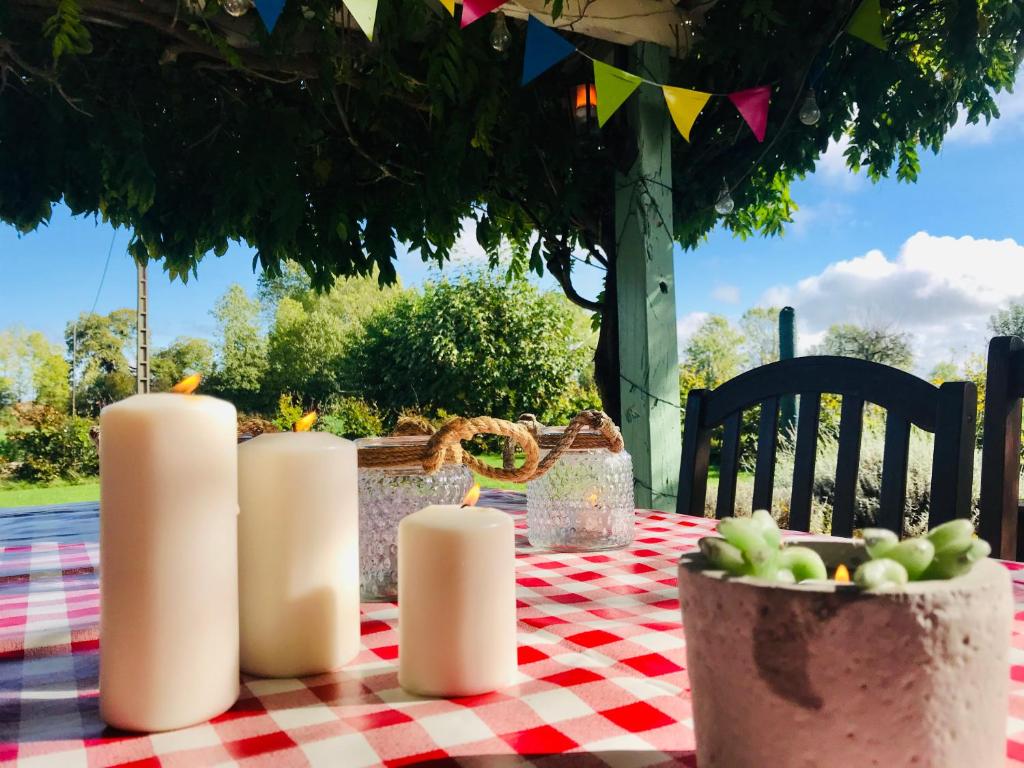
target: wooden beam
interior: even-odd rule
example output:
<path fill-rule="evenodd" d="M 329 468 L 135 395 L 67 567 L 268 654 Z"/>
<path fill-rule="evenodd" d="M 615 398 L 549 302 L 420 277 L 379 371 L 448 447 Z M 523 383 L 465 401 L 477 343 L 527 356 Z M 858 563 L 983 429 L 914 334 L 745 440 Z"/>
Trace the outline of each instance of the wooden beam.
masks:
<path fill-rule="evenodd" d="M 630 45 L 641 42 L 651 42 L 665 47 L 675 56 L 681 55 L 688 46 L 687 16 L 670 0 L 565 0 L 562 14 L 556 21 L 550 14 L 551 2 L 543 0 L 513 0 L 500 8 L 510 17 L 524 19 L 532 14 L 545 24 L 559 31 L 579 34 L 615 43 Z"/>
<path fill-rule="evenodd" d="M 618 307 L 622 429 L 626 447 L 633 457 L 637 503 L 641 508 L 675 509 L 681 446 L 679 396 L 679 378 L 673 262 L 672 183 L 669 115 L 660 89 L 641 87 L 622 108 L 637 142 L 637 157 L 628 173 L 616 176 L 616 272 Z M 642 43 L 630 48 L 630 70 L 655 80 L 668 80 L 669 52 L 665 47 Z"/>

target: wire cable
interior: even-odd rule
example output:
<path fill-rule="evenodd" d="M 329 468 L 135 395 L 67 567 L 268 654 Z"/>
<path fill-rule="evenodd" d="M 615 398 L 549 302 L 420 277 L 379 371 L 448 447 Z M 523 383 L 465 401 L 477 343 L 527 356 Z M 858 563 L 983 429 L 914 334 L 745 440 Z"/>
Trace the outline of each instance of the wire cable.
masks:
<path fill-rule="evenodd" d="M 118 229 L 115 228 L 112 236 L 105 263 L 91 309 L 90 314 L 94 313 L 106 278 Z"/>

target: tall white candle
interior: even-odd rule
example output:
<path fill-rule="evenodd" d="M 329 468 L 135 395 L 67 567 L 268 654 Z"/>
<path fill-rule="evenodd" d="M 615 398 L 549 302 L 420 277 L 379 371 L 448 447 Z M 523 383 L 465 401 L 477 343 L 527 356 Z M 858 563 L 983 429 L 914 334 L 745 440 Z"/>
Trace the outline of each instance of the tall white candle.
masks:
<path fill-rule="evenodd" d="M 246 673 L 270 677 L 300 676 L 330 671 L 349 661 L 359 651 L 360 635 L 357 456 L 354 443 L 325 433 L 300 432 L 260 435 L 239 447 L 239 549 L 241 612 L 241 666 Z"/>
<path fill-rule="evenodd" d="M 228 709 L 238 697 L 237 477 L 236 410 L 230 403 L 200 395 L 166 393 L 137 395 L 104 408 L 100 418 L 101 510 L 100 514 L 101 594 L 100 665 L 100 715 L 111 726 L 134 731 L 163 731 L 202 722 Z"/>
<path fill-rule="evenodd" d="M 517 664 L 514 531 L 510 515 L 495 509 L 436 504 L 417 511 L 401 521 L 398 534 L 399 684 L 410 693 L 434 696 L 465 696 L 489 692 L 512 684 Z"/>

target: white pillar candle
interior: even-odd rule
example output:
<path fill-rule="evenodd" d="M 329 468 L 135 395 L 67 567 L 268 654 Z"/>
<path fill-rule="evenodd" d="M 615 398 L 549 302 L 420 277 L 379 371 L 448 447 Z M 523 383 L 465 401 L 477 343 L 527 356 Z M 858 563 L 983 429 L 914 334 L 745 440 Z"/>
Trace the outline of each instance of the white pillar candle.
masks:
<path fill-rule="evenodd" d="M 103 409 L 100 418 L 101 500 L 100 504 L 101 600 L 100 659 L 100 715 L 111 726 L 134 731 L 163 731 L 204 721 L 228 709 L 238 697 L 237 475 L 236 412 L 232 404 L 206 396 L 164 393 L 133 396 Z"/>
<path fill-rule="evenodd" d="M 241 612 L 241 667 L 246 673 L 268 677 L 304 676 L 333 670 L 350 660 L 360 649 L 360 621 L 358 545 L 357 456 L 354 443 L 325 433 L 299 432 L 261 435 L 239 446 L 239 560 Z"/>
<path fill-rule="evenodd" d="M 512 684 L 517 664 L 516 637 L 515 558 L 513 522 L 508 514 L 492 508 L 461 507 L 456 505 L 431 505 L 402 519 L 398 532 L 399 684 L 413 694 L 450 697 L 480 694 Z"/>

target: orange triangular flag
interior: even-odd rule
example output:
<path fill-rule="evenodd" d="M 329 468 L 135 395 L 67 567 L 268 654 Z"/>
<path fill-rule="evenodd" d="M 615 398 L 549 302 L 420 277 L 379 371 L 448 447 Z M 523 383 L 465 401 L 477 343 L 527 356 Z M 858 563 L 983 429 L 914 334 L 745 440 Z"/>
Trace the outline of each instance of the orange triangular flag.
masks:
<path fill-rule="evenodd" d="M 442 4 L 453 18 L 455 15 L 455 0 L 441 0 Z"/>
<path fill-rule="evenodd" d="M 690 132 L 695 121 L 712 94 L 683 88 L 663 85 L 662 89 L 666 102 L 674 123 L 679 132 L 686 140 L 690 142 Z"/>

